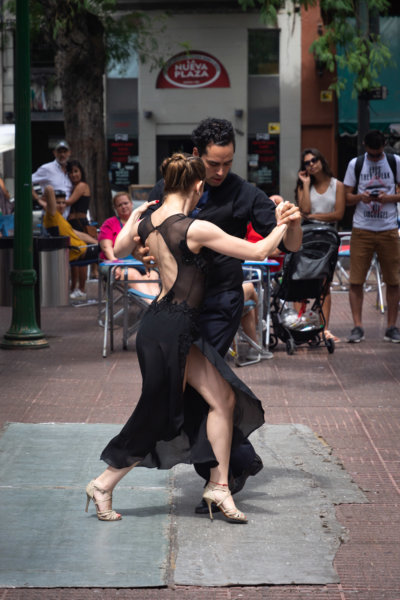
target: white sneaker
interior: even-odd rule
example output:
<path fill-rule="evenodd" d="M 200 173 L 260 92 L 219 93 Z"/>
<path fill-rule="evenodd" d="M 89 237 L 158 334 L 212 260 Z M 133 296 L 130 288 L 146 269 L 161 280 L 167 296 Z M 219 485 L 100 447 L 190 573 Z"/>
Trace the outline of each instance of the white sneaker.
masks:
<path fill-rule="evenodd" d="M 245 360 L 248 361 L 256 360 L 260 357 L 260 360 L 266 360 L 274 358 L 272 352 L 268 351 L 269 350 L 264 349 L 260 352 L 255 349 L 256 348 L 250 347 L 247 353 Z"/>
<path fill-rule="evenodd" d="M 77 288 L 72 292 L 70 294 L 70 299 L 77 299 L 81 300 L 86 299 L 86 293 L 83 292 Z"/>

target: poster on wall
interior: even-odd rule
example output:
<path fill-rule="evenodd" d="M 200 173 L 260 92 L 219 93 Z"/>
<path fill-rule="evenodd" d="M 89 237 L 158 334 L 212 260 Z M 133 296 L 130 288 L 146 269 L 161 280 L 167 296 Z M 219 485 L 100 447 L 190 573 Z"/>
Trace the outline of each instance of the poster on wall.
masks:
<path fill-rule="evenodd" d="M 138 143 L 137 139 L 130 138 L 127 134 L 116 134 L 113 139 L 108 139 L 108 168 L 111 187 L 115 190 L 127 190 L 130 185 L 138 183 Z"/>
<path fill-rule="evenodd" d="M 248 140 L 248 181 L 260 188 L 269 195 L 275 194 L 279 194 L 279 136 L 261 133 Z"/>
<path fill-rule="evenodd" d="M 205 52 L 192 50 L 194 51 L 184 52 L 176 55 L 169 59 L 164 67 L 159 73 L 156 84 L 157 89 L 174 88 L 193 89 L 209 87 L 217 88 L 230 87 L 230 82 L 228 74 L 225 68 L 217 58 Z"/>

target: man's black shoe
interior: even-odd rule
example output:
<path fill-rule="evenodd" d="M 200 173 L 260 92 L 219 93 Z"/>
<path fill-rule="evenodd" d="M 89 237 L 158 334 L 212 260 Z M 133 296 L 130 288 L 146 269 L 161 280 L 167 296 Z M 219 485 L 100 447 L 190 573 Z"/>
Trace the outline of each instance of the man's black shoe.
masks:
<path fill-rule="evenodd" d="M 209 514 L 208 506 L 207 505 L 203 498 L 200 503 L 195 507 L 195 513 L 198 514 Z M 213 514 L 214 513 L 219 511 L 219 510 L 213 502 L 211 506 Z"/>
<path fill-rule="evenodd" d="M 243 471 L 241 475 L 235 478 L 231 477 L 229 483 L 229 487 L 231 491 L 232 495 L 242 490 L 248 477 L 251 476 L 255 476 L 258 472 L 262 470 L 263 464 L 261 459 L 257 454 L 253 461 L 247 470 Z M 202 499 L 200 503 L 195 507 L 195 514 L 208 514 L 208 507 L 205 501 Z M 216 512 L 219 510 L 213 502 L 212 507 L 212 513 Z"/>

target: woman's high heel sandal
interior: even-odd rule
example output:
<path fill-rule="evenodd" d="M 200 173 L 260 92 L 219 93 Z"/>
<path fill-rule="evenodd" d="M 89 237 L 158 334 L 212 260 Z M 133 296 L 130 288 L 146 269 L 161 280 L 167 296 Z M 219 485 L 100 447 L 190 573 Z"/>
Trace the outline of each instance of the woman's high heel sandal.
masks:
<path fill-rule="evenodd" d="M 220 484 L 209 481 L 203 494 L 203 498 L 208 506 L 210 518 L 213 521 L 212 506 L 213 502 L 223 514 L 228 521 L 232 523 L 242 523 L 244 524 L 248 522 L 246 516 L 236 508 L 232 509 L 225 509 L 223 504 L 231 494 L 228 484 Z M 222 499 L 217 500 L 221 497 L 221 491 L 223 495 Z"/>
<path fill-rule="evenodd" d="M 115 511 L 111 509 L 106 510 L 102 511 L 99 510 L 98 501 L 95 500 L 94 496 L 94 492 L 97 491 L 105 495 L 101 502 L 105 502 L 112 499 L 112 493 L 102 489 L 97 486 L 93 480 L 88 483 L 86 489 L 87 499 L 85 511 L 88 512 L 89 503 L 91 499 L 95 505 L 97 516 L 99 520 L 106 521 L 112 521 L 121 520 L 122 516 Z"/>

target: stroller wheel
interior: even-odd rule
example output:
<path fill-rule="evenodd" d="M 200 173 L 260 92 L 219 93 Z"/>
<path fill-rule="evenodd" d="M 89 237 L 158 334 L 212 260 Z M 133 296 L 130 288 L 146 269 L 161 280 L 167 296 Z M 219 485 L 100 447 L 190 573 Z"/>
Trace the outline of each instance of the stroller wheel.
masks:
<path fill-rule="evenodd" d="M 333 339 L 327 339 L 325 343 L 329 353 L 331 354 L 334 352 L 335 348 L 335 343 Z"/>
<path fill-rule="evenodd" d="M 268 347 L 269 349 L 273 349 L 277 346 L 278 340 L 277 336 L 273 334 L 270 334 L 269 342 Z"/>
<path fill-rule="evenodd" d="M 293 355 L 295 351 L 295 344 L 293 339 L 292 338 L 288 338 L 286 341 L 286 350 L 288 355 Z"/>

